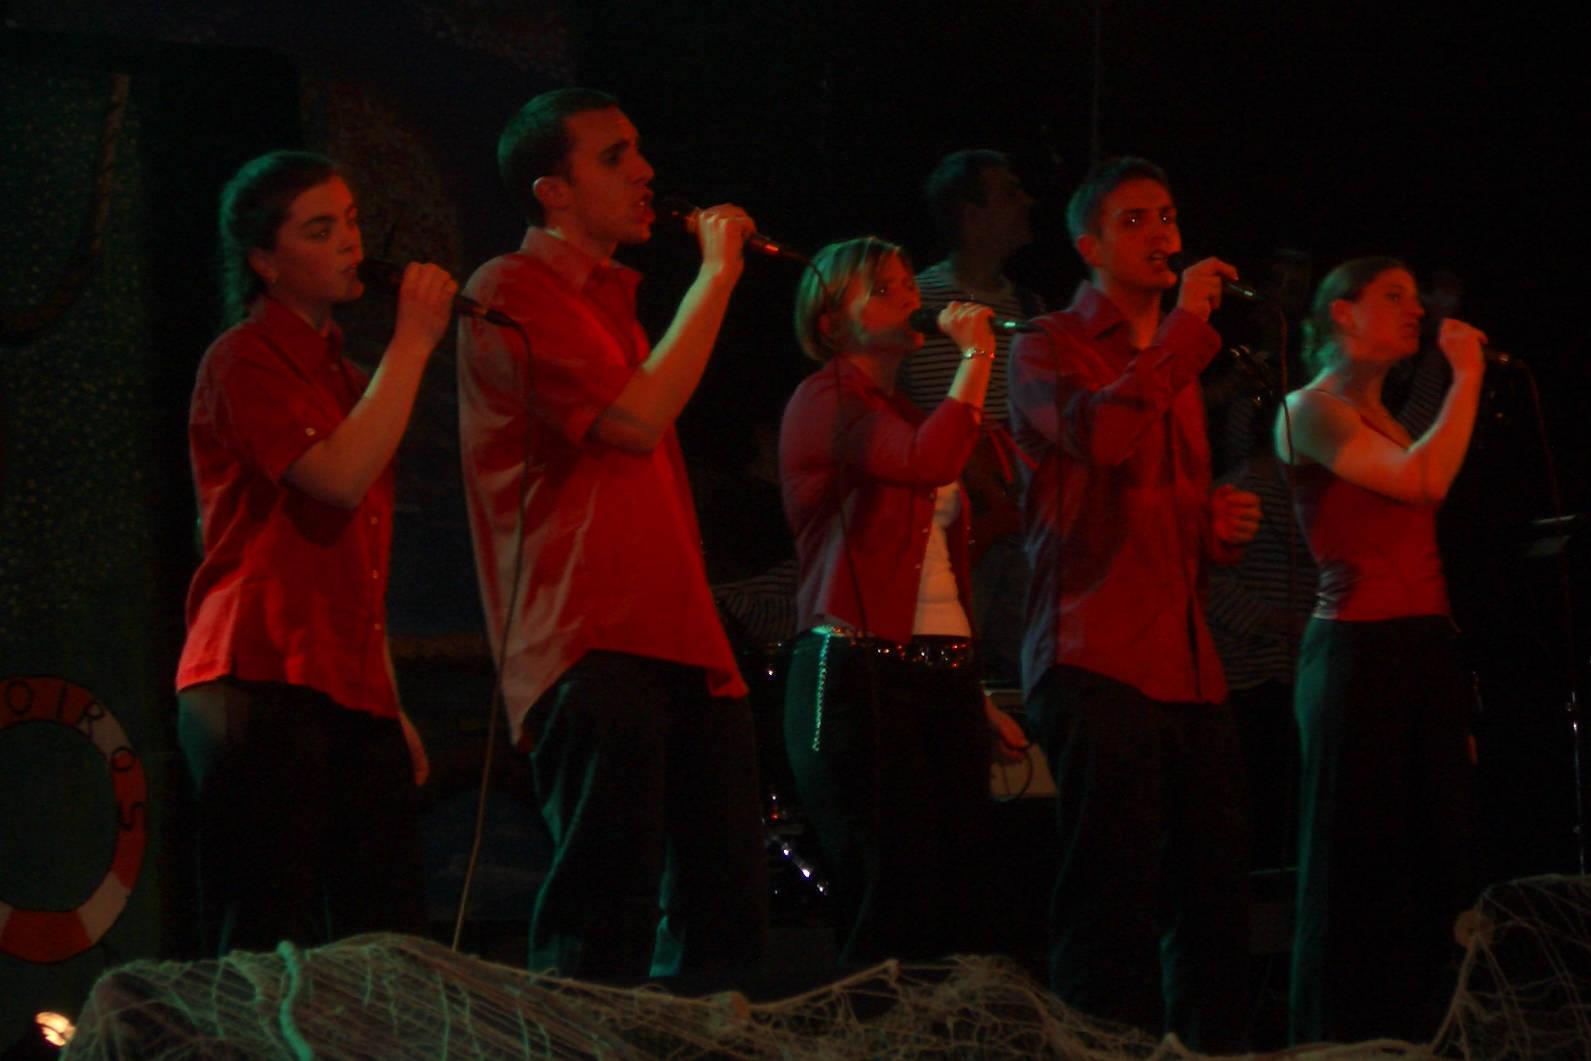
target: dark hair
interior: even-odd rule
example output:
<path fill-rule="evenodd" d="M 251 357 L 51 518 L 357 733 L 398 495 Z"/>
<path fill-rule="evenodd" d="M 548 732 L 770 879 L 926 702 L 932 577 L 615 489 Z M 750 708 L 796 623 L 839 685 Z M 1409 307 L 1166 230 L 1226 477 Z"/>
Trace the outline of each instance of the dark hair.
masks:
<path fill-rule="evenodd" d="M 528 101 L 508 122 L 500 136 L 497 151 L 499 172 L 508 196 L 533 225 L 544 223 L 544 213 L 532 190 L 533 183 L 541 177 L 566 173 L 567 156 L 572 145 L 566 123 L 567 118 L 580 113 L 617 107 L 617 100 L 605 93 L 587 88 L 567 87 L 542 93 Z"/>
<path fill-rule="evenodd" d="M 1306 368 L 1314 373 L 1326 367 L 1332 353 L 1338 346 L 1336 327 L 1331 315 L 1332 304 L 1338 300 L 1355 301 L 1376 278 L 1390 270 L 1410 271 L 1404 262 L 1391 256 L 1368 256 L 1347 261 L 1334 268 L 1325 276 L 1316 290 L 1309 312 L 1302 325 L 1303 336 L 1302 357 Z"/>
<path fill-rule="evenodd" d="M 794 325 L 797 339 L 807 357 L 825 363 L 841 352 L 839 340 L 823 333 L 819 323 L 823 316 L 837 308 L 853 281 L 860 280 L 870 286 L 882 262 L 892 257 L 898 257 L 909 273 L 914 272 L 910 258 L 901 246 L 874 236 L 865 236 L 826 245 L 813 256 L 811 268 L 803 272 L 797 291 L 794 310 Z"/>
<path fill-rule="evenodd" d="M 220 196 L 218 262 L 224 321 L 228 326 L 246 317 L 250 305 L 265 289 L 265 283 L 248 262 L 248 254 L 252 249 L 274 250 L 277 234 L 298 195 L 333 178 L 340 172 L 330 158 L 311 152 L 279 149 L 245 163 L 225 185 Z"/>
<path fill-rule="evenodd" d="M 1118 156 L 1102 160 L 1092 166 L 1070 198 L 1067 208 L 1067 223 L 1070 236 L 1074 242 L 1084 234 L 1098 235 L 1100 231 L 1100 213 L 1105 198 L 1118 187 L 1132 180 L 1150 179 L 1170 191 L 1170 183 L 1163 169 L 1144 158 L 1132 156 Z"/>
<path fill-rule="evenodd" d="M 923 184 L 923 199 L 937 231 L 948 246 L 954 248 L 959 244 L 960 208 L 965 204 L 984 204 L 987 198 L 982 178 L 985 171 L 994 168 L 1010 169 L 1010 163 L 1006 155 L 990 149 L 965 149 L 950 153 L 940 160 Z"/>

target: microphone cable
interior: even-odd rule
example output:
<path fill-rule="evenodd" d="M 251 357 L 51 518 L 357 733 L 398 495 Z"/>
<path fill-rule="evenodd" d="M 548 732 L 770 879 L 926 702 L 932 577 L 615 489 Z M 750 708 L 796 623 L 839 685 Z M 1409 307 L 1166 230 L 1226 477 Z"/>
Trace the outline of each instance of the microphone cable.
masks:
<path fill-rule="evenodd" d="M 503 686 L 503 673 L 509 637 L 516 613 L 524 561 L 525 511 L 529 488 L 530 448 L 531 433 L 528 429 L 519 484 L 519 496 L 516 513 L 515 552 L 510 588 L 496 654 L 493 662 L 494 678 L 488 716 L 488 723 L 470 849 L 461 883 L 450 945 L 451 950 L 458 953 L 483 839 L 500 713 L 506 712 L 506 698 Z M 526 356 L 524 406 L 528 417 L 529 413 L 532 344 L 526 331 L 516 319 L 506 318 L 524 346 Z"/>

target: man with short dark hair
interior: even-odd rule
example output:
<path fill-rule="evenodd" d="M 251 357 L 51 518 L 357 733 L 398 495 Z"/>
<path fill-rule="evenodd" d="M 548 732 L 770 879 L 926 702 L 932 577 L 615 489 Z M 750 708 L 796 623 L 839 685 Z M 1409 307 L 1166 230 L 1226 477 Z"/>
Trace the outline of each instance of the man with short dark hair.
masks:
<path fill-rule="evenodd" d="M 1060 847 L 1052 926 L 1051 983 L 1063 999 L 1087 1012 L 1158 1033 L 1167 1027 L 1199 1051 L 1224 1052 L 1241 1045 L 1247 965 L 1247 831 L 1241 757 L 1220 665 L 1203 613 L 1204 563 L 1234 560 L 1258 528 L 1258 498 L 1226 487 L 1213 491 L 1198 373 L 1222 346 L 1208 319 L 1236 270 L 1215 258 L 1200 261 L 1182 273 L 1175 309 L 1163 315 L 1161 298 L 1179 282 L 1171 263 L 1181 247 L 1176 209 L 1163 171 L 1141 159 L 1112 159 L 1095 167 L 1072 198 L 1067 216 L 1077 250 L 1092 271 L 1067 310 L 1039 318 L 1040 332 L 1019 337 L 1013 348 L 1012 405 L 1016 437 L 1038 462 L 1025 496 L 1028 553 L 1034 572 L 1023 667 L 1029 709 L 1056 779 Z"/>
<path fill-rule="evenodd" d="M 530 967 L 588 979 L 622 979 L 724 970 L 757 962 L 766 930 L 766 896 L 751 722 L 742 681 L 707 587 L 696 519 L 674 424 L 702 375 L 741 268 L 743 239 L 754 227 L 737 206 L 714 206 L 695 218 L 703 263 L 665 336 L 652 348 L 634 317 L 637 273 L 611 260 L 616 247 L 650 238 L 653 170 L 640 151 L 637 130 L 609 96 L 583 89 L 562 89 L 533 98 L 507 125 L 498 148 L 503 183 L 533 221 L 519 250 L 485 263 L 466 285 L 469 296 L 516 319 L 517 331 L 466 319 L 461 325 L 459 351 L 461 448 L 467 501 L 483 601 L 513 737 L 530 758 L 535 789 L 556 850 L 537 898 L 530 934 Z"/>

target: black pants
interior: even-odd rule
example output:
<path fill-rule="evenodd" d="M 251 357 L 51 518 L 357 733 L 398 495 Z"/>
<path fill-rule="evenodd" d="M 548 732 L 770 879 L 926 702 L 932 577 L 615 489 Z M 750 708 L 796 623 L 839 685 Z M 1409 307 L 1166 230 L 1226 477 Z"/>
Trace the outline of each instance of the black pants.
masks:
<path fill-rule="evenodd" d="M 796 642 L 787 689 L 785 728 L 787 749 L 801 802 L 818 832 L 840 914 L 842 964 L 869 963 L 891 957 L 918 959 L 987 949 L 984 873 L 989 869 L 983 848 L 989 833 L 989 733 L 975 664 L 947 668 L 885 657 L 844 638 L 806 633 Z"/>
<path fill-rule="evenodd" d="M 1122 683 L 1073 667 L 1054 667 L 1043 676 L 1028 704 L 1057 784 L 1059 864 L 1052 910 L 1051 978 L 1055 993 L 1084 1012 L 1158 1033 L 1167 1027 L 1196 1049 L 1220 1053 L 1240 1048 L 1247 1014 L 1248 926 L 1248 830 L 1242 760 L 1236 729 L 1225 705 L 1156 702 Z"/>
<path fill-rule="evenodd" d="M 1474 900 L 1472 857 L 1474 809 L 1468 745 L 1470 692 L 1456 653 L 1454 629 L 1447 618 L 1431 616 L 1372 622 L 1311 621 L 1303 641 L 1295 703 L 1302 743 L 1298 900 L 1292 978 L 1292 1034 L 1295 1041 L 1356 1041 L 1388 1035 L 1420 1042 L 1433 1033 L 1446 999 L 1445 967 L 1458 953 L 1451 936 L 1453 919 Z"/>
<path fill-rule="evenodd" d="M 619 653 L 587 652 L 533 707 L 526 723 L 535 736 L 530 758 L 537 798 L 554 843 L 554 858 L 539 892 L 530 930 L 530 967 L 585 979 L 623 981 L 750 968 L 760 962 L 766 937 L 768 900 L 752 724 L 745 701 L 711 697 L 701 669 Z"/>
<path fill-rule="evenodd" d="M 222 955 L 233 949 L 272 950 L 281 939 L 308 947 L 367 931 L 423 932 L 425 924 L 423 866 L 418 826 L 418 797 L 407 747 L 398 722 L 346 709 L 315 690 L 284 684 L 227 680 L 192 687 L 179 694 L 179 738 L 197 790 L 201 938 L 207 953 Z"/>

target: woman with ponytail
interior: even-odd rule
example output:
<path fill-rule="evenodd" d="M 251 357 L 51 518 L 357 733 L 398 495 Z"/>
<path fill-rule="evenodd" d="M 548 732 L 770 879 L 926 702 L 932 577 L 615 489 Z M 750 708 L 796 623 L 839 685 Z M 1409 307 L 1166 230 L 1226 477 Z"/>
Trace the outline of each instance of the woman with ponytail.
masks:
<path fill-rule="evenodd" d="M 1395 258 L 1360 258 L 1341 265 L 1320 283 L 1306 327 L 1305 362 L 1316 375 L 1288 398 L 1276 435 L 1277 453 L 1294 468 L 1296 511 L 1320 572 L 1316 607 L 1304 638 L 1295 685 L 1295 706 L 1302 742 L 1298 891 L 1292 982 L 1292 1033 L 1295 1041 L 1355 1041 L 1390 1036 L 1419 1041 L 1429 1036 L 1444 998 L 1443 969 L 1455 957 L 1455 920 L 1474 898 L 1470 863 L 1473 828 L 1468 682 L 1459 661 L 1435 529 L 1436 513 L 1462 464 L 1475 420 L 1484 366 L 1483 333 L 1459 320 L 1444 320 L 1438 340 L 1454 376 L 1433 426 L 1413 439 L 1382 404 L 1382 387 L 1390 367 L 1418 351 L 1423 310 L 1411 271 Z"/>

